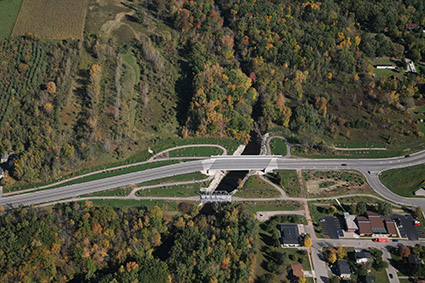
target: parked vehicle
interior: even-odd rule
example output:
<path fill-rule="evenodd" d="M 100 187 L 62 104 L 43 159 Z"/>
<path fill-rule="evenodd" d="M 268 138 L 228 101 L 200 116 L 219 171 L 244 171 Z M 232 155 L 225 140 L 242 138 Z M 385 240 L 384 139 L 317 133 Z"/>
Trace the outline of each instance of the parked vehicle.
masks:
<path fill-rule="evenodd" d="M 392 242 L 399 242 L 399 240 L 397 239 L 393 239 Z"/>
<path fill-rule="evenodd" d="M 387 238 L 375 238 L 373 239 L 372 240 L 372 241 L 377 242 L 389 242 L 389 239 Z"/>
<path fill-rule="evenodd" d="M 420 225 L 420 221 L 418 220 L 414 220 L 413 223 L 415 226 L 419 226 Z"/>

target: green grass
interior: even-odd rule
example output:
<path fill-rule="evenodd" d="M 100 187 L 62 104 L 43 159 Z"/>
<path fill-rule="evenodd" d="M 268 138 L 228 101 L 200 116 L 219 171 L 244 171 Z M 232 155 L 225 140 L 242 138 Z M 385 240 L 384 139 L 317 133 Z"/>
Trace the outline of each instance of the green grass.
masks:
<path fill-rule="evenodd" d="M 89 200 L 94 203 L 93 204 L 101 206 L 107 205 L 115 207 L 125 208 L 134 207 L 141 207 L 143 206 L 148 208 L 152 208 L 155 206 L 159 206 L 162 210 L 169 211 L 177 211 L 177 207 L 180 202 L 171 201 L 155 200 L 149 201 L 151 200 L 118 200 L 112 199 L 114 200 Z M 85 202 L 80 202 L 83 203 Z"/>
<path fill-rule="evenodd" d="M 277 138 L 273 138 L 270 142 L 270 147 L 272 154 L 285 156 L 287 153 L 287 149 L 285 141 L 281 139 Z"/>
<path fill-rule="evenodd" d="M 194 156 L 198 156 L 207 157 L 215 155 L 219 155 L 223 154 L 223 150 L 217 147 L 187 147 L 189 148 L 184 148 L 173 150 L 169 152 L 169 157 L 181 157 Z"/>
<path fill-rule="evenodd" d="M 373 274 L 376 278 L 376 282 L 383 283 L 389 282 L 388 275 L 387 277 L 386 269 L 381 269 L 383 270 L 378 271 L 373 268 L 372 269 L 370 273 L 371 274 Z"/>
<path fill-rule="evenodd" d="M 400 77 L 404 74 L 403 73 L 399 71 L 395 70 L 387 69 L 376 69 L 375 67 L 374 72 L 378 78 L 385 77 L 393 76 Z"/>
<path fill-rule="evenodd" d="M 9 37 L 11 34 L 14 26 L 21 7 L 23 0 L 0 0 L 0 40 Z"/>
<path fill-rule="evenodd" d="M 200 180 L 205 179 L 208 177 L 202 173 L 196 172 L 195 173 L 191 173 L 187 174 L 172 176 L 173 177 L 161 178 L 163 179 L 149 181 L 138 184 L 138 186 L 147 186 L 161 184 L 165 184 L 175 182 L 181 182 L 185 181 Z"/>
<path fill-rule="evenodd" d="M 196 196 L 200 194 L 200 188 L 209 185 L 206 183 L 199 183 L 197 184 L 192 184 L 172 186 L 167 186 L 155 188 L 140 190 L 136 192 L 136 196 L 144 197 L 147 196 L 170 197 L 183 197 Z"/>
<path fill-rule="evenodd" d="M 363 175 L 357 171 L 349 170 L 331 170 L 327 171 L 317 170 L 303 170 L 303 177 L 307 186 L 311 190 L 306 192 L 308 197 L 327 196 L 336 196 L 354 194 L 367 194 L 378 195 L 369 185 Z M 319 188 L 316 192 L 316 188 L 311 186 L 318 183 Z M 311 191 L 312 188 L 315 191 Z"/>
<path fill-rule="evenodd" d="M 110 190 L 102 191 L 84 195 L 79 196 L 81 197 L 85 197 L 100 196 L 126 196 L 131 192 L 132 188 L 128 187 L 121 187 L 119 188 L 112 189 Z"/>
<path fill-rule="evenodd" d="M 129 51 L 124 55 L 122 56 L 125 63 L 126 63 L 131 67 L 133 71 L 135 76 L 135 80 L 134 85 L 136 85 L 139 83 L 140 79 L 140 68 L 138 64 L 137 65 L 137 60 L 136 58 L 131 51 Z"/>
<path fill-rule="evenodd" d="M 111 177 L 130 173 L 148 169 L 174 164 L 178 163 L 180 161 L 157 161 L 159 162 L 148 163 L 144 164 L 116 170 L 100 173 L 95 174 L 70 181 L 57 185 L 42 189 L 40 190 L 44 190 L 51 189 L 61 187 L 69 185 L 78 184 L 95 180 Z"/>
<path fill-rule="evenodd" d="M 381 158 L 402 156 L 408 153 L 402 148 L 395 148 L 384 150 L 364 150 L 346 151 L 336 150 L 329 153 L 311 152 L 306 153 L 302 151 L 299 147 L 292 147 L 291 153 L 293 157 L 310 158 L 326 159 L 333 158 L 356 159 L 361 158 Z M 416 150 L 410 149 L 409 152 L 415 152 Z M 419 150 L 420 148 L 414 148 Z"/>
<path fill-rule="evenodd" d="M 401 77 L 403 74 L 403 69 L 396 70 L 380 69 L 374 68 L 374 73 L 375 73 L 377 77 L 385 77 L 395 75 L 393 76 Z M 390 65 L 397 66 L 396 61 L 400 61 L 398 60 L 396 60 L 389 57 L 379 57 L 381 58 L 376 58 L 373 62 L 374 65 Z"/>
<path fill-rule="evenodd" d="M 95 166 L 87 167 L 69 174 L 65 174 L 57 178 L 43 182 L 34 182 L 31 184 L 26 184 L 18 182 L 12 185 L 3 187 L 3 191 L 5 193 L 19 190 L 23 190 L 48 185 L 69 178 L 101 170 L 144 161 L 148 160 L 152 156 L 147 149 L 141 150 L 134 153 L 125 159 L 118 161 L 101 164 Z M 188 137 L 187 139 L 175 138 L 166 139 L 155 143 L 151 148 L 154 152 L 154 154 L 169 148 L 181 145 L 196 144 L 217 144 L 226 148 L 229 154 L 233 153 L 242 142 L 238 140 L 211 138 Z"/>
<path fill-rule="evenodd" d="M 283 248 L 284 251 L 288 256 L 289 257 L 288 264 L 296 264 L 301 263 L 304 271 L 305 269 L 306 271 L 311 270 L 310 262 L 309 261 L 308 257 L 308 253 L 307 253 L 304 255 L 297 251 L 299 251 L 299 250 L 295 248 Z M 291 260 L 292 257 L 294 257 L 295 258 Z M 297 257 L 298 259 L 298 260 L 296 259 Z"/>
<path fill-rule="evenodd" d="M 425 180 L 425 164 L 418 165 L 404 168 L 394 169 L 388 170 L 381 173 L 380 178 L 383 184 L 393 192 L 401 196 L 410 197 L 414 196 L 414 192 L 420 188 L 423 184 Z"/>
<path fill-rule="evenodd" d="M 335 147 L 348 148 L 385 148 L 386 146 L 385 144 L 377 142 L 335 142 L 334 145 Z"/>
<path fill-rule="evenodd" d="M 261 179 L 258 175 L 253 175 L 249 177 L 249 178 L 242 189 L 241 189 L 234 195 L 235 197 L 252 198 L 257 198 L 261 197 L 265 198 L 278 197 L 280 194 L 276 189 L 266 182 Z"/>
<path fill-rule="evenodd" d="M 250 201 L 251 202 L 245 201 L 247 202 L 241 202 L 245 210 L 254 214 L 258 211 L 272 211 L 287 210 L 291 211 L 292 210 L 299 210 L 300 208 L 300 203 L 295 201 L 262 201 L 258 202 Z"/>
<path fill-rule="evenodd" d="M 304 270 L 311 270 L 311 268 L 308 257 L 308 253 L 304 254 L 303 253 L 294 248 L 290 248 L 272 247 L 267 244 L 267 240 L 271 235 L 260 226 L 260 230 L 259 231 L 260 237 L 258 246 L 256 256 L 254 271 L 254 278 L 257 278 L 269 272 L 265 270 L 263 266 L 268 260 L 268 256 L 264 250 L 268 247 L 272 248 L 272 250 L 276 251 L 283 252 L 288 255 L 288 259 L 285 263 L 285 269 L 289 268 L 290 264 L 295 263 L 301 263 Z M 306 282 L 311 282 L 310 280 Z"/>
<path fill-rule="evenodd" d="M 267 175 L 265 176 L 271 181 L 277 185 L 282 187 L 283 184 L 283 188 L 287 195 L 292 196 L 300 196 L 301 194 L 301 186 L 299 182 L 297 174 L 295 170 L 279 170 Z"/>
<path fill-rule="evenodd" d="M 393 61 L 392 61 L 390 57 L 386 57 L 386 56 L 384 57 L 379 57 L 374 60 L 373 59 L 373 64 L 376 65 L 395 65 Z"/>

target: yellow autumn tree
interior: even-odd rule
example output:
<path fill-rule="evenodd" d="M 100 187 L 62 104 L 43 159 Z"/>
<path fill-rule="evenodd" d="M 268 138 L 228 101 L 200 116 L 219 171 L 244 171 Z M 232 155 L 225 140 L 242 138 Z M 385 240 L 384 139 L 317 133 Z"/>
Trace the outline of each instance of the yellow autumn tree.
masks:
<path fill-rule="evenodd" d="M 303 243 L 304 247 L 311 247 L 312 245 L 312 240 L 310 235 L 308 234 L 307 233 L 304 237 L 304 241 Z"/>
<path fill-rule="evenodd" d="M 47 88 L 47 92 L 50 94 L 55 94 L 56 92 L 56 85 L 53 81 L 49 81 L 46 86 Z"/>

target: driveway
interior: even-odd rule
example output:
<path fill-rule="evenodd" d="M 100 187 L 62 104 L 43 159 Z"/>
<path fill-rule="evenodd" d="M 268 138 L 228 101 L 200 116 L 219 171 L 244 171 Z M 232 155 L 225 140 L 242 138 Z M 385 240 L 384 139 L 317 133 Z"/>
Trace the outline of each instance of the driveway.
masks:
<path fill-rule="evenodd" d="M 388 267 L 386 270 L 389 282 L 392 283 L 398 283 L 399 281 L 396 268 L 391 264 L 391 256 L 387 248 L 382 248 L 383 255 L 383 259 L 388 263 Z M 393 278 L 390 278 L 389 274 L 392 274 Z"/>

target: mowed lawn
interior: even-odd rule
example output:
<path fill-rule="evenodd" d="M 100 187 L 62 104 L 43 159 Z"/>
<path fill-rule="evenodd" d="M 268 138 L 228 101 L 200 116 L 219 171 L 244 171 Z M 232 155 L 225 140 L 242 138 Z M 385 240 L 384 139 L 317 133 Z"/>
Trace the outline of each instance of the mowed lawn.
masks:
<path fill-rule="evenodd" d="M 19 13 L 21 6 L 23 0 L 0 0 L 0 40 L 8 37 L 11 35 L 14 25 Z"/>
<path fill-rule="evenodd" d="M 12 34 L 12 36 L 16 36 L 23 35 L 27 33 L 31 33 L 39 36 L 43 39 L 66 39 L 70 38 L 77 39 L 77 38 L 82 39 L 87 9 L 88 0 L 23 0 L 22 6 Z"/>
<path fill-rule="evenodd" d="M 425 178 L 425 165 L 424 164 L 398 169 L 393 169 L 383 172 L 380 176 L 381 181 L 385 186 L 398 195 L 410 197 L 414 196 L 414 192 L 420 188 L 424 184 Z"/>

